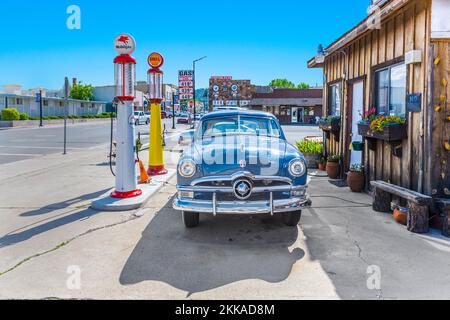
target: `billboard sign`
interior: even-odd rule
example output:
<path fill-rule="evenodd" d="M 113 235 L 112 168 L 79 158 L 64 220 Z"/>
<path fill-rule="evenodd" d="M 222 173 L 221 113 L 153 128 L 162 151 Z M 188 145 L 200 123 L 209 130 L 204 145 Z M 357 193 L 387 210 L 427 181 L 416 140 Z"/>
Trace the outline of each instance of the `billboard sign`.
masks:
<path fill-rule="evenodd" d="M 194 96 L 194 71 L 192 70 L 180 70 L 178 80 L 179 78 L 179 97 L 181 101 L 186 100 L 192 100 Z"/>

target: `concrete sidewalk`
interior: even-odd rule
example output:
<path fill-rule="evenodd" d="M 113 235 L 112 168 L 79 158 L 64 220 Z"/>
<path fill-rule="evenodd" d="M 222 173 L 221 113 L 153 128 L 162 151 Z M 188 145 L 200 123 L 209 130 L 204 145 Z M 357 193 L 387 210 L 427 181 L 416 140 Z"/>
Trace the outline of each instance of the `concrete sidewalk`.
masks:
<path fill-rule="evenodd" d="M 109 145 L 103 145 L 85 150 L 72 152 L 68 155 L 53 154 L 30 160 L 26 160 L 0 165 L 0 256 L 0 273 L 30 256 L 63 244 L 69 239 L 89 230 L 133 219 L 133 211 L 109 213 L 96 211 L 89 208 L 92 200 L 100 196 L 114 187 L 114 178 L 110 172 L 108 159 Z M 174 170 L 174 163 L 167 163 L 167 168 Z M 167 156 L 168 160 L 177 158 Z"/>

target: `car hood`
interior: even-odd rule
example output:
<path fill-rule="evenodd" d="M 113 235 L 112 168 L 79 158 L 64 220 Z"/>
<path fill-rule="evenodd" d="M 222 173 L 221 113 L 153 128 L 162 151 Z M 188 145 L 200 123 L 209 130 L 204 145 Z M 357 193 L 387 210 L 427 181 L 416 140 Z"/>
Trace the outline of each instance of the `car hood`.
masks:
<path fill-rule="evenodd" d="M 238 171 L 247 171 L 257 175 L 266 175 L 271 176 L 278 175 L 282 175 L 286 156 L 289 151 L 289 144 L 284 140 L 276 138 L 238 135 L 230 135 L 232 136 L 210 138 L 198 141 L 193 144 L 193 150 L 195 153 L 195 160 L 197 164 L 201 164 L 199 167 L 203 175 L 225 175 L 232 174 Z"/>

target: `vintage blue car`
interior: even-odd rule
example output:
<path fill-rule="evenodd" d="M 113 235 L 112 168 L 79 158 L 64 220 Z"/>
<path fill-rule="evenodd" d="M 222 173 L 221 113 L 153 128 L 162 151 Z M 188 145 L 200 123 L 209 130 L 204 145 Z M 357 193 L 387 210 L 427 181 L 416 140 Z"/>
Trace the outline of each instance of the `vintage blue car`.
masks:
<path fill-rule="evenodd" d="M 268 113 L 256 111 L 235 110 L 212 112 L 202 117 L 195 131 L 194 140 L 183 153 L 178 164 L 178 179 L 177 183 L 178 195 L 173 204 L 174 209 L 182 211 L 184 226 L 191 228 L 199 225 L 199 213 L 208 213 L 213 215 L 232 214 L 281 214 L 286 225 L 295 227 L 300 221 L 302 209 L 311 206 L 311 201 L 306 193 L 308 181 L 306 164 L 303 155 L 287 141 L 283 131 L 276 117 Z"/>

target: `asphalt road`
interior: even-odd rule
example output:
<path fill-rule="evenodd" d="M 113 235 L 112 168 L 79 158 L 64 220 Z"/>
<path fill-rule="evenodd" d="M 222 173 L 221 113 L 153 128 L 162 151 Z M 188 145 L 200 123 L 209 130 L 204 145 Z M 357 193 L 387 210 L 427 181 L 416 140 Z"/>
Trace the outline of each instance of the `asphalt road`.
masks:
<path fill-rule="evenodd" d="M 63 126 L 48 126 L 41 128 L 17 128 L 5 130 L 0 130 L 0 164 L 10 163 L 22 160 L 34 158 L 50 154 L 62 153 L 64 144 L 64 132 Z M 92 123 L 74 124 L 68 125 L 67 132 L 67 152 L 83 149 L 91 148 L 99 145 L 108 144 L 110 140 L 110 122 L 94 122 Z M 149 126 L 141 125 L 137 127 L 136 133 L 141 132 L 143 144 L 148 142 Z M 172 119 L 164 119 L 163 123 L 169 131 L 172 127 Z M 167 139 L 168 144 L 173 144 L 177 141 L 173 139 Z M 177 125 L 177 127 L 187 129 L 186 125 Z"/>

